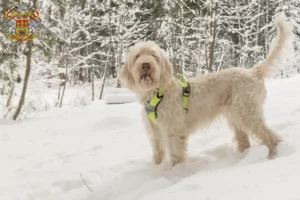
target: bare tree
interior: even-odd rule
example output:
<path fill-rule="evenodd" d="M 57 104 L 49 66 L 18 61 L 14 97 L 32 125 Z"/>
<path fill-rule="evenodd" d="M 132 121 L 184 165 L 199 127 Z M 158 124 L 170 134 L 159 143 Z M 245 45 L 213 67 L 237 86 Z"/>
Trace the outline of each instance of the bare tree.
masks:
<path fill-rule="evenodd" d="M 71 22 L 71 30 L 69 40 L 68 50 L 67 55 L 65 69 L 65 76 L 64 85 L 61 98 L 60 103 L 60 107 L 61 109 L 62 105 L 63 100 L 66 87 L 68 74 L 68 68 L 69 58 L 70 50 L 72 42 L 73 28 L 73 19 Z"/>
<path fill-rule="evenodd" d="M 182 74 L 185 69 L 185 60 L 184 49 L 184 45 L 185 39 L 184 41 L 185 33 L 185 28 L 183 27 L 181 27 L 181 43 L 180 47 L 181 61 L 181 70 L 180 74 L 181 72 Z M 181 24 L 184 24 L 184 15 L 183 6 L 181 2 L 180 5 L 180 20 Z"/>
<path fill-rule="evenodd" d="M 94 82 L 94 76 L 95 78 L 94 69 L 94 64 L 92 64 L 91 73 L 91 78 L 92 92 L 92 101 L 94 101 L 95 92 L 94 85 L 95 85 Z"/>
<path fill-rule="evenodd" d="M 218 3 L 215 3 L 215 6 L 213 2 L 212 0 L 211 3 L 210 14 L 211 20 L 209 29 L 210 31 L 210 35 L 212 36 L 212 40 L 210 41 L 209 52 L 209 58 L 208 69 L 211 73 L 213 71 L 212 68 L 214 60 L 214 53 L 216 40 L 217 30 L 216 31 L 217 23 L 217 18 L 216 18 L 218 7 Z M 214 8 L 213 9 L 213 4 L 214 6 Z"/>
<path fill-rule="evenodd" d="M 121 67 L 122 58 L 123 48 L 123 36 L 122 34 L 123 30 L 124 26 L 123 28 L 125 21 L 125 17 L 123 12 L 122 11 L 119 17 L 119 21 L 118 25 L 119 23 L 118 36 L 119 44 L 118 61 L 118 69 L 122 68 Z M 121 83 L 119 79 L 119 76 L 117 79 L 117 88 L 120 88 L 121 87 Z M 126 9 L 126 5 L 127 1 L 125 1 L 124 5 L 124 9 Z"/>
<path fill-rule="evenodd" d="M 94 93 L 95 95 L 94 85 L 95 71 L 94 73 L 95 68 L 94 70 L 94 64 L 92 64 L 91 71 L 91 78 L 92 94 L 92 101 L 94 101 L 94 95 L 95 97 Z M 89 19 L 89 23 L 91 23 L 92 19 L 92 13 L 91 4 L 92 6 L 91 2 L 92 4 L 91 0 L 89 2 L 89 10 L 90 14 Z M 91 33 L 93 29 L 91 27 Z M 91 45 L 90 48 L 92 48 Z M 88 47 L 87 49 L 89 49 Z"/>
<path fill-rule="evenodd" d="M 112 55 L 111 60 L 113 59 L 115 55 L 113 47 L 112 34 L 112 27 L 111 18 L 112 14 L 111 5 L 111 0 L 108 1 L 109 7 L 109 27 L 110 35 L 109 48 L 107 58 L 105 65 L 105 69 L 104 71 L 102 84 L 101 88 L 100 95 L 99 99 L 101 100 L 103 95 L 104 87 L 106 79 L 108 66 L 110 50 L 112 49 Z M 114 63 L 113 60 L 112 63 Z"/>
<path fill-rule="evenodd" d="M 11 87 L 8 97 L 6 104 L 6 106 L 9 110 L 10 108 L 12 99 L 15 87 L 15 83 L 13 75 L 14 69 L 12 68 L 14 68 L 12 63 L 10 63 L 10 68 L 11 76 L 9 78 L 9 83 Z"/>
<path fill-rule="evenodd" d="M 25 74 L 23 87 L 21 97 L 19 101 L 17 109 L 13 117 L 14 120 L 18 120 L 17 119 L 20 113 L 25 102 L 25 98 L 28 84 L 29 76 L 30 78 L 31 66 L 32 48 L 33 41 L 32 40 L 28 40 L 27 43 L 26 60 L 26 69 Z M 35 8 L 36 10 L 37 0 L 33 0 L 33 8 Z"/>
<path fill-rule="evenodd" d="M 14 64 L 10 63 L 10 68 L 11 76 L 9 78 L 10 89 L 7 100 L 5 107 L 7 108 L 7 111 L 5 115 L 4 114 L 4 118 L 6 118 L 12 109 L 11 105 L 12 103 L 12 99 L 15 89 L 15 83 L 13 75 L 14 69 L 13 70 L 13 65 Z"/>
<path fill-rule="evenodd" d="M 103 79 L 101 87 L 99 100 L 101 100 L 103 95 L 104 87 L 106 79 L 107 72 L 109 59 L 110 55 L 109 57 L 110 51 L 110 45 L 109 48 L 107 58 L 105 65 L 105 71 L 104 69 Z"/>

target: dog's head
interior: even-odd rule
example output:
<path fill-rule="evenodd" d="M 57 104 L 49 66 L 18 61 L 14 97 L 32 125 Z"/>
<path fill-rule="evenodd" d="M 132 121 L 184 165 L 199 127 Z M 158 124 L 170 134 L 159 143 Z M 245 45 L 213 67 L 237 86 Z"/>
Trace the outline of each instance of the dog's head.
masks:
<path fill-rule="evenodd" d="M 123 83 L 130 89 L 134 91 L 141 90 L 151 90 L 157 88 L 163 88 L 172 80 L 173 68 L 165 53 L 158 45 L 153 42 L 147 42 L 139 43 L 132 47 L 128 54 L 126 63 L 120 70 L 120 75 L 119 77 L 122 83 Z"/>

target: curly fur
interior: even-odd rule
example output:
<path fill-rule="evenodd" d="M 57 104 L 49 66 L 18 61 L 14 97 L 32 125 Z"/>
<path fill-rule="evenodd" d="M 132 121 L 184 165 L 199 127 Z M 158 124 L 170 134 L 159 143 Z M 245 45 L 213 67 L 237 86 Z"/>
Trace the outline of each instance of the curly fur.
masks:
<path fill-rule="evenodd" d="M 153 152 L 153 160 L 155 164 L 161 163 L 165 157 L 169 156 L 171 167 L 185 160 L 186 156 L 188 137 L 198 129 L 208 126 L 215 119 L 219 116 L 225 117 L 234 134 L 237 144 L 237 149 L 242 152 L 251 146 L 248 137 L 251 133 L 261 140 L 263 144 L 267 146 L 269 150 L 269 158 L 275 157 L 276 153 L 276 148 L 281 139 L 271 128 L 267 126 L 264 118 L 263 107 L 266 97 L 266 89 L 264 84 L 264 80 L 276 67 L 280 60 L 284 58 L 284 54 L 287 48 L 291 46 L 292 29 L 283 15 L 276 19 L 276 23 L 278 34 L 275 44 L 264 61 L 250 69 L 240 68 L 229 68 L 216 73 L 195 77 L 187 80 L 190 85 L 191 91 L 189 102 L 189 110 L 186 114 L 182 103 L 181 86 L 173 76 L 173 68 L 164 51 L 153 42 L 141 42 L 132 47 L 128 55 L 127 61 L 120 71 L 120 80 L 130 89 L 136 93 L 141 103 L 144 104 L 153 94 L 156 88 L 165 88 L 164 98 L 159 105 L 157 112 L 158 116 L 158 127 L 155 127 L 148 118 L 145 110 L 142 111 L 144 125 L 149 136 Z M 150 63 L 151 67 L 147 74 L 150 76 L 145 76 L 142 67 L 142 63 Z"/>

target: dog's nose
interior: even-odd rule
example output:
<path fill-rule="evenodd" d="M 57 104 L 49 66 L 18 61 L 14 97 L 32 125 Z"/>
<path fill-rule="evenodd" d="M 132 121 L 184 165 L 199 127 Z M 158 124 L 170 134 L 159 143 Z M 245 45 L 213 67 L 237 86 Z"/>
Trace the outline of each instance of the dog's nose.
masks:
<path fill-rule="evenodd" d="M 147 62 L 143 63 L 142 64 L 142 69 L 145 71 L 149 71 L 151 67 L 151 64 Z"/>

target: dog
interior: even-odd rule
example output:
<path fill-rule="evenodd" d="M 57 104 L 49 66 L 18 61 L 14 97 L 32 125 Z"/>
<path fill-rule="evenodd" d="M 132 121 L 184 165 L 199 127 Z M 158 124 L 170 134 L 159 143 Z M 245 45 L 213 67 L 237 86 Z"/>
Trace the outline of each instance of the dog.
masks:
<path fill-rule="evenodd" d="M 266 124 L 264 117 L 263 105 L 266 98 L 266 91 L 264 80 L 269 77 L 276 68 L 285 57 L 286 49 L 291 48 L 293 34 L 291 26 L 284 15 L 280 15 L 275 21 L 278 33 L 276 39 L 265 60 L 248 69 L 238 67 L 225 69 L 218 72 L 187 79 L 190 88 L 189 105 L 188 113 L 185 111 L 182 101 L 182 88 L 178 81 L 173 75 L 173 67 L 166 55 L 165 51 L 160 48 L 157 44 L 151 41 L 140 42 L 134 45 L 128 53 L 126 63 L 120 68 L 119 79 L 124 85 L 136 94 L 140 103 L 144 106 L 151 99 L 157 88 L 162 88 L 165 90 L 163 98 L 157 107 L 157 126 L 148 117 L 146 109 L 142 109 L 142 117 L 144 126 L 149 137 L 153 153 L 153 162 L 158 165 L 168 156 L 171 167 L 184 161 L 187 156 L 187 141 L 189 136 L 198 130 L 211 124 L 213 120 L 219 117 L 225 117 L 236 139 L 238 151 L 242 152 L 250 147 L 249 134 L 252 134 L 268 147 L 268 158 L 276 158 L 277 146 L 282 140 L 280 136 Z"/>

